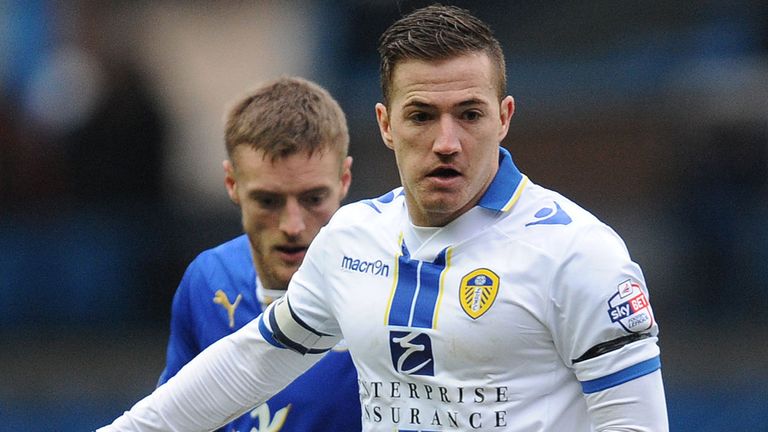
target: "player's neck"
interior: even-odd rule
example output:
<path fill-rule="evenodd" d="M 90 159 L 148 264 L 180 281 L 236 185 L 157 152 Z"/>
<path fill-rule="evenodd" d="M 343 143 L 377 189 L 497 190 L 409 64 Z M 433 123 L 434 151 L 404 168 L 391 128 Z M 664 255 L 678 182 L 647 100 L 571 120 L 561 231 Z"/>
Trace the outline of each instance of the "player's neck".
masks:
<path fill-rule="evenodd" d="M 282 297 L 285 293 L 287 288 L 277 288 L 279 289 L 265 287 L 259 278 L 257 276 L 256 281 L 256 293 L 257 299 L 261 304 L 264 308 L 270 304 L 274 301 Z"/>

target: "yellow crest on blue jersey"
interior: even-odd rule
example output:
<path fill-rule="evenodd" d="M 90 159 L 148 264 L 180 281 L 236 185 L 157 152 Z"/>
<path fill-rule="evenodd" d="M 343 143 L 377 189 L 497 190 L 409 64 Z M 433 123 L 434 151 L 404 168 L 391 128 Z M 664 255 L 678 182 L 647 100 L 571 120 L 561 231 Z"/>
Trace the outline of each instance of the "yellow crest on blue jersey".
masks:
<path fill-rule="evenodd" d="M 476 319 L 483 315 L 492 305 L 498 293 L 499 287 L 499 277 L 492 271 L 488 269 L 482 268 L 473 271 L 464 276 L 461 281 L 459 290 L 460 302 L 463 309 L 471 318 Z"/>

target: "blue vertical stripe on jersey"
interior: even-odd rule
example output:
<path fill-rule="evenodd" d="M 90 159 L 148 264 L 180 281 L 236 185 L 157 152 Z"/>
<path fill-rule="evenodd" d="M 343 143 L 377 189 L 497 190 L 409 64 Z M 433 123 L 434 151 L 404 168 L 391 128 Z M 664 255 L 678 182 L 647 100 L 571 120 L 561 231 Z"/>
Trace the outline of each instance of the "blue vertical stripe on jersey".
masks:
<path fill-rule="evenodd" d="M 451 257 L 453 249 L 452 247 L 448 247 L 441 253 L 445 268 L 441 273 L 439 283 L 440 291 L 438 295 L 436 309 L 433 319 L 432 328 L 437 330 L 437 325 L 440 309 L 442 298 L 445 291 L 445 286 L 444 282 L 447 271 L 451 264 Z"/>
<path fill-rule="evenodd" d="M 433 263 L 416 260 L 411 260 L 407 249 L 403 243 L 403 254 L 398 258 L 397 273 L 397 284 L 394 289 L 387 323 L 388 325 L 424 328 L 432 328 L 439 298 L 441 291 L 441 275 L 446 267 L 446 255 L 448 248 L 440 252 Z"/>
<path fill-rule="evenodd" d="M 417 266 L 418 262 L 408 259 L 407 255 L 399 256 L 398 263 L 397 286 L 396 286 L 390 309 L 388 323 L 389 325 L 404 326 L 408 326 L 414 301 L 416 294 L 418 283 L 418 270 Z"/>
<path fill-rule="evenodd" d="M 606 376 L 592 380 L 585 381 L 581 382 L 582 388 L 584 393 L 593 393 L 617 386 L 624 383 L 651 373 L 661 368 L 660 357 L 656 357 L 649 359 L 622 370 Z"/>
<path fill-rule="evenodd" d="M 445 268 L 445 262 L 446 248 L 438 254 L 438 256 L 433 263 L 423 262 L 420 269 L 420 289 L 415 304 L 413 314 L 412 327 L 425 328 L 432 328 L 439 296 L 441 289 L 441 275 Z"/>

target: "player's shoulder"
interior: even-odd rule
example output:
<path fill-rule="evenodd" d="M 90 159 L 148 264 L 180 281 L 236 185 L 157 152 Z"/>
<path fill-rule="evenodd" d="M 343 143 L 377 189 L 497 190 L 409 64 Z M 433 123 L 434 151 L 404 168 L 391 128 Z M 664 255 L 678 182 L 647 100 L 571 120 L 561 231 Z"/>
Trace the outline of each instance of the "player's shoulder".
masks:
<path fill-rule="evenodd" d="M 203 251 L 197 255 L 187 268 L 185 278 L 190 289 L 203 290 L 218 289 L 222 287 L 233 290 L 238 289 L 242 286 L 248 287 L 256 279 L 247 236 L 243 234 L 230 240 Z"/>
<path fill-rule="evenodd" d="M 356 229 L 381 228 L 387 223 L 386 221 L 397 217 L 403 209 L 404 197 L 403 187 L 398 187 L 378 197 L 360 200 L 343 206 L 335 213 L 328 225 L 329 228 L 334 230 L 345 229 Z"/>
<path fill-rule="evenodd" d="M 516 206 L 515 213 L 521 218 L 520 221 L 527 227 L 548 225 L 574 228 L 585 225 L 601 223 L 593 214 L 575 202 L 556 191 L 546 188 L 535 183 L 529 181 Z"/>
<path fill-rule="evenodd" d="M 247 236 L 244 233 L 234 238 L 211 248 L 205 250 L 199 253 L 192 262 L 191 265 L 202 266 L 212 266 L 225 265 L 228 263 L 246 261 L 250 261 L 250 250 Z"/>
<path fill-rule="evenodd" d="M 585 237 L 591 237 L 601 241 L 609 239 L 620 240 L 614 231 L 606 224 L 589 211 L 570 199 L 555 191 L 533 183 L 529 182 L 504 225 L 508 231 L 516 231 L 516 235 L 527 239 L 539 245 L 549 245 L 554 248 L 562 250 Z"/>

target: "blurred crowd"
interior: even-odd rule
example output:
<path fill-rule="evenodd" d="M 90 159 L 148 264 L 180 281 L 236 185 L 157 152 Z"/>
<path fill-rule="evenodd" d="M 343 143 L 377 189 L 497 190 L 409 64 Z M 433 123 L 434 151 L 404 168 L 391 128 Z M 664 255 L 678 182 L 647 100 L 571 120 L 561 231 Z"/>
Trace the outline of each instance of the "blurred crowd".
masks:
<path fill-rule="evenodd" d="M 237 232 L 238 223 L 222 189 L 221 117 L 231 98 L 243 89 L 280 74 L 306 75 L 333 90 L 351 118 L 352 154 L 357 156 L 353 199 L 385 192 L 398 181 L 393 164 L 376 163 L 391 158 L 377 136 L 372 107 L 378 96 L 375 35 L 403 11 L 425 2 L 276 2 L 230 2 L 214 7 L 206 2 L 9 0 L 0 5 L 0 225 L 0 323 L 112 319 L 163 322 L 174 284 L 193 250 Z M 557 2 L 549 6 L 493 1 L 463 4 L 487 19 L 508 48 L 509 88 L 520 108 L 506 145 L 526 172 L 538 181 L 569 193 L 611 223 L 627 230 L 625 234 L 654 287 L 657 308 L 709 323 L 752 318 L 768 305 L 767 274 L 766 192 L 768 101 L 768 8 L 760 2 L 708 3 L 693 7 L 683 2 L 655 2 L 622 6 L 603 1 Z M 48 300 L 30 310 L 17 294 L 33 292 Z"/>

